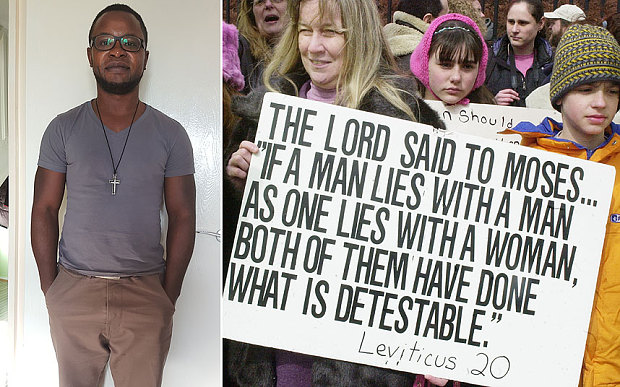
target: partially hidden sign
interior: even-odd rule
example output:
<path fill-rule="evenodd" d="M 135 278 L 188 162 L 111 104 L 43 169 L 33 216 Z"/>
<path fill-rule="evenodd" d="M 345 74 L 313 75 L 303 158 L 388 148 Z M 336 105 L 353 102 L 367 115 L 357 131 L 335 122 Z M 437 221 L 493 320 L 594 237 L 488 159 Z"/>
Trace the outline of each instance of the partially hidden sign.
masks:
<path fill-rule="evenodd" d="M 223 336 L 230 339 L 319 356 L 485 385 L 506 386 L 535 381 L 539 385 L 576 385 L 580 371 L 615 172 L 608 166 L 454 132 L 434 130 L 430 126 L 269 92 L 264 99 L 256 141 L 261 151 L 252 159 L 223 297 Z"/>
<path fill-rule="evenodd" d="M 555 110 L 542 109 L 518 107 L 511 107 L 483 104 L 477 104 L 471 103 L 467 105 L 446 105 L 440 101 L 427 100 L 426 102 L 437 112 L 439 116 L 444 122 L 448 130 L 466 134 L 479 136 L 505 142 L 515 143 L 519 143 L 521 139 L 520 135 L 510 134 L 504 134 L 498 133 L 506 129 L 510 129 L 517 125 L 520 121 L 528 121 L 537 124 L 541 123 L 545 117 L 549 117 L 558 122 L 562 121 L 561 114 Z"/>

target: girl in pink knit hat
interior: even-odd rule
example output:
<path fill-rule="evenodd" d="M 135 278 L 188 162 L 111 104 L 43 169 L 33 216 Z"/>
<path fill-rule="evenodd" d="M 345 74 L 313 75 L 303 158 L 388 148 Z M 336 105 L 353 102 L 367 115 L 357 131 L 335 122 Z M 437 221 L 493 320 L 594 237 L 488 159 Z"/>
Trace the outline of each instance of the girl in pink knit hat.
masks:
<path fill-rule="evenodd" d="M 476 24 L 469 18 L 460 14 L 446 14 L 435 19 L 430 25 L 411 57 L 410 67 L 412 72 L 418 81 L 420 89 L 426 99 L 443 101 L 447 105 L 461 104 L 466 105 L 468 102 L 494 104 L 493 94 L 484 86 L 486 67 L 488 56 L 488 50 L 480 31 Z"/>

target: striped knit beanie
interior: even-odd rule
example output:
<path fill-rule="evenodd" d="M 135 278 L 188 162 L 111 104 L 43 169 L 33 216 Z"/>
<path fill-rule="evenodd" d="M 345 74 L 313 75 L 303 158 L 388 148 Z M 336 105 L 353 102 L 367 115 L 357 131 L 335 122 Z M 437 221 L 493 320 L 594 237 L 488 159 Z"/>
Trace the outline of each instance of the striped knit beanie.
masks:
<path fill-rule="evenodd" d="M 557 101 L 572 89 L 583 84 L 605 81 L 611 81 L 620 83 L 620 46 L 614 37 L 605 29 L 597 26 L 575 24 L 567 29 L 560 41 L 555 54 L 553 70 L 550 82 L 550 95 L 551 103 L 556 110 L 561 111 Z"/>

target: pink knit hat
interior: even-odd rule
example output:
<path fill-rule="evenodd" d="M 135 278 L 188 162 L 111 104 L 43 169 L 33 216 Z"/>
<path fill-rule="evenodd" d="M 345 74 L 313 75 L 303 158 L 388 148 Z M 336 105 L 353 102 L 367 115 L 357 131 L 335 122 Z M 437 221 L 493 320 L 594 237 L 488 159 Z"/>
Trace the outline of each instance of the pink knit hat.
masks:
<path fill-rule="evenodd" d="M 230 84 L 235 89 L 240 92 L 244 87 L 244 77 L 240 70 L 240 60 L 238 54 L 238 33 L 237 28 L 233 25 L 222 21 L 222 69 L 224 81 Z"/>
<path fill-rule="evenodd" d="M 488 58 L 488 49 L 484 39 L 478 27 L 473 20 L 461 14 L 451 13 L 436 18 L 430 25 L 416 48 L 411 55 L 410 64 L 410 68 L 415 77 L 424 84 L 426 88 L 430 90 L 429 81 L 429 52 L 432 39 L 439 25 L 448 20 L 458 20 L 463 22 L 470 26 L 477 34 L 482 44 L 482 56 L 480 60 L 477 77 L 472 90 L 475 90 L 484 84 L 486 75 L 486 69 Z M 469 99 L 465 98 L 457 103 L 461 104 L 465 104 L 469 103 Z"/>

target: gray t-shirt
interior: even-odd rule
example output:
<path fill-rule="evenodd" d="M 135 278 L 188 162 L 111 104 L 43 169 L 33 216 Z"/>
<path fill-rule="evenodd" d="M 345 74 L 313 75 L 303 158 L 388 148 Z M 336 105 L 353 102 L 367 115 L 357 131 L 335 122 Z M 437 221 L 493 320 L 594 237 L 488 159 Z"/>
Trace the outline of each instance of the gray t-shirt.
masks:
<path fill-rule="evenodd" d="M 113 197 L 111 180 L 113 175 L 113 167 L 101 124 L 90 103 L 87 102 L 58 116 L 49 124 L 42 139 L 38 165 L 43 168 L 66 174 L 67 206 L 61 240 L 59 244 L 59 262 L 65 267 L 87 275 L 122 276 L 158 273 L 164 271 L 163 248 L 160 243 L 161 235 L 160 212 L 163 201 L 164 178 L 194 174 L 192 147 L 187 134 L 180 124 L 159 111 L 147 105 L 146 110 L 133 124 L 116 176 L 120 181 Z M 129 127 L 117 133 L 105 127 L 112 152 L 114 163 L 118 163 Z"/>

